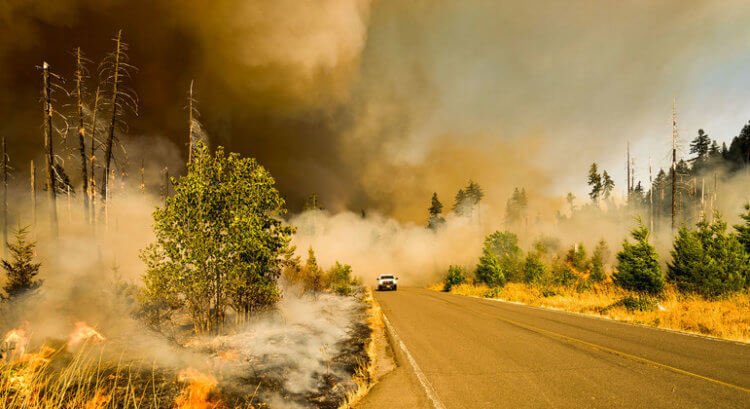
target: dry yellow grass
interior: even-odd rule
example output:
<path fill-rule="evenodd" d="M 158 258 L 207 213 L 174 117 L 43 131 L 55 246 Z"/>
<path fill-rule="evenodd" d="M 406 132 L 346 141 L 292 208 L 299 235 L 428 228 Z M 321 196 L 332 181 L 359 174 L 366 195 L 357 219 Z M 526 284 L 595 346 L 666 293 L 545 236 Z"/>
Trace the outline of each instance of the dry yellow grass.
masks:
<path fill-rule="evenodd" d="M 636 297 L 636 294 L 621 289 L 609 283 L 605 283 L 593 286 L 590 290 L 579 292 L 572 288 L 556 287 L 545 293 L 543 289 L 519 283 L 508 283 L 494 298 L 536 306 L 607 317 L 617 320 L 694 333 L 743 342 L 750 342 L 750 291 L 746 291 L 721 300 L 708 300 L 695 296 L 681 294 L 672 288 L 667 289 L 657 308 L 651 311 L 634 311 L 614 304 L 628 296 Z M 469 296 L 484 297 L 488 296 L 489 288 L 483 285 L 462 284 L 453 288 L 451 293 Z M 442 283 L 428 287 L 438 291 L 442 289 Z"/>
<path fill-rule="evenodd" d="M 378 334 L 384 334 L 385 326 L 381 309 L 379 305 L 373 296 L 372 289 L 368 287 L 365 291 L 364 301 L 368 304 L 367 316 L 368 324 L 371 330 L 371 334 L 366 344 L 365 349 L 368 358 L 366 362 L 361 362 L 353 378 L 356 388 L 347 393 L 345 400 L 339 407 L 339 409 L 347 409 L 351 408 L 359 402 L 369 391 L 376 381 L 377 346 L 375 341 Z"/>

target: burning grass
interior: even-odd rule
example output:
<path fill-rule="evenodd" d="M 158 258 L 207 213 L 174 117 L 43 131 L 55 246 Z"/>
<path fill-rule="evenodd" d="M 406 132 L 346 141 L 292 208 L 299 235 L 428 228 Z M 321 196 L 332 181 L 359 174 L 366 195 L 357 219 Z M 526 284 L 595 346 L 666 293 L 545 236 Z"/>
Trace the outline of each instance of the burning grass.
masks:
<path fill-rule="evenodd" d="M 654 307 L 641 310 L 623 300 L 638 300 L 638 295 L 621 289 L 608 282 L 595 285 L 585 291 L 577 291 L 573 288 L 564 287 L 542 288 L 520 283 L 509 283 L 496 294 L 484 285 L 461 284 L 452 288 L 451 293 L 470 296 L 494 298 L 536 306 L 607 317 L 617 320 L 694 333 L 743 342 L 750 342 L 750 294 L 750 290 L 719 300 L 707 300 L 698 296 L 681 294 L 673 288 L 668 288 Z M 442 284 L 429 287 L 434 290 L 442 290 Z"/>
<path fill-rule="evenodd" d="M 30 324 L 6 332 L 0 340 L 0 409 L 21 408 L 27 409 L 78 408 L 92 409 L 133 408 L 219 409 L 238 408 L 336 408 L 371 378 L 368 372 L 370 329 L 366 304 L 359 298 L 321 294 L 304 299 L 291 298 L 282 302 L 277 310 L 269 312 L 233 333 L 217 337 L 193 338 L 181 345 L 169 344 L 175 356 L 157 363 L 139 357 L 137 340 L 113 335 L 113 339 L 81 321 L 73 325 L 69 335 L 54 339 L 37 339 Z"/>

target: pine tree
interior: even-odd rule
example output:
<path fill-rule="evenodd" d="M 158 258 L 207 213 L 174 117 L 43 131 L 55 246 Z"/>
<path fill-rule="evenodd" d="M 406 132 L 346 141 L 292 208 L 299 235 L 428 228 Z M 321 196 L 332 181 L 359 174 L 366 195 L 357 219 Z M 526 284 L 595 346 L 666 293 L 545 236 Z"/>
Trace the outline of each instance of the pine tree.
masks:
<path fill-rule="evenodd" d="M 470 214 L 467 208 L 467 196 L 466 191 L 462 188 L 456 193 L 455 198 L 454 205 L 452 209 L 456 215 L 461 216 L 465 216 Z"/>
<path fill-rule="evenodd" d="M 528 201 L 525 189 L 514 188 L 514 191 L 511 197 L 506 204 L 506 222 L 509 224 L 514 224 L 522 221 L 525 217 Z"/>
<path fill-rule="evenodd" d="M 306 292 L 319 293 L 325 288 L 324 275 L 323 271 L 319 266 L 313 249 L 311 246 L 308 251 L 308 258 L 303 268 L 304 276 L 304 288 Z"/>
<path fill-rule="evenodd" d="M 11 300 L 37 289 L 42 285 L 42 280 L 35 279 L 42 264 L 33 262 L 36 244 L 35 242 L 27 241 L 28 228 L 20 228 L 14 233 L 15 237 L 14 243 L 8 243 L 8 248 L 11 254 L 12 260 L 2 259 L 2 267 L 6 275 L 6 282 L 3 288 L 5 294 L 2 298 Z"/>
<path fill-rule="evenodd" d="M 600 240 L 597 244 L 594 250 L 591 261 L 591 269 L 590 278 L 592 281 L 599 282 L 603 281 L 606 277 L 605 267 L 604 266 L 607 261 L 609 257 L 609 248 L 604 240 Z"/>
<path fill-rule="evenodd" d="M 737 232 L 738 236 L 738 240 L 743 244 L 745 248 L 747 253 L 750 254 L 750 202 L 744 205 L 745 212 L 740 215 L 744 222 L 744 224 L 738 224 L 733 226 Z"/>
<path fill-rule="evenodd" d="M 433 193 L 431 201 L 431 205 L 428 210 L 429 214 L 428 222 L 427 227 L 432 230 L 436 230 L 442 226 L 446 222 L 442 214 L 443 205 L 438 198 L 437 193 Z"/>
<path fill-rule="evenodd" d="M 304 211 L 317 210 L 323 210 L 319 202 L 318 197 L 316 193 L 312 193 L 307 199 L 305 202 L 303 209 Z"/>
<path fill-rule="evenodd" d="M 605 200 L 610 198 L 612 192 L 615 186 L 614 180 L 611 177 L 606 170 L 603 172 L 601 177 L 602 181 L 602 195 Z"/>
<path fill-rule="evenodd" d="M 634 243 L 624 240 L 622 249 L 617 255 L 618 265 L 614 277 L 614 283 L 625 289 L 653 295 L 661 293 L 664 286 L 664 277 L 661 271 L 657 254 L 655 249 L 648 241 L 650 232 L 640 219 L 637 227 L 630 232 L 635 241 Z"/>
<path fill-rule="evenodd" d="M 592 201 L 597 202 L 602 192 L 603 185 L 602 184 L 602 178 L 598 171 L 598 167 L 596 163 L 593 163 L 590 167 L 589 171 L 588 180 L 588 184 L 591 188 L 589 195 L 591 197 Z"/>
<path fill-rule="evenodd" d="M 726 230 L 727 225 L 717 213 L 711 223 L 704 219 L 697 224 L 697 229 L 693 230 L 683 227 L 679 230 L 672 252 L 672 260 L 668 265 L 669 270 L 668 279 L 683 291 L 697 293 L 709 298 L 715 298 L 730 293 L 740 291 L 747 283 L 747 279 L 750 274 L 750 256 L 745 250 L 735 234 L 728 234 Z"/>
<path fill-rule="evenodd" d="M 698 135 L 690 144 L 690 154 L 697 155 L 691 160 L 696 161 L 701 161 L 705 159 L 709 153 L 711 148 L 711 138 L 705 133 L 703 129 L 698 129 Z"/>

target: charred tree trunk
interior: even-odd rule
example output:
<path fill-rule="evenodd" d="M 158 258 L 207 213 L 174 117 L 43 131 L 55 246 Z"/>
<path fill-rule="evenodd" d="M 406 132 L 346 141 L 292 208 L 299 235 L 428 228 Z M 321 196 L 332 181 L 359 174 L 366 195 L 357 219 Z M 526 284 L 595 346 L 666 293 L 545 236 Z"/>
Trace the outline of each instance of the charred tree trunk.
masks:
<path fill-rule="evenodd" d="M 36 171 L 33 159 L 30 162 L 30 189 L 31 199 L 32 219 L 32 223 L 35 227 L 37 220 L 36 207 Z"/>
<path fill-rule="evenodd" d="M 53 130 L 52 120 L 53 110 L 51 100 L 51 84 L 49 64 L 45 62 L 43 64 L 43 83 L 44 105 L 44 131 L 46 155 L 46 173 L 52 231 L 54 236 L 57 236 L 58 230 L 58 226 L 56 200 L 56 181 L 53 167 L 54 165 L 54 151 L 52 134 Z"/>
<path fill-rule="evenodd" d="M 143 158 L 141 162 L 140 173 L 140 177 L 141 179 L 139 188 L 141 193 L 145 193 L 145 166 Z"/>
<path fill-rule="evenodd" d="M 2 172 L 3 186 L 3 201 L 2 205 L 3 217 L 3 254 L 7 256 L 8 232 L 8 156 L 5 136 L 2 139 L 2 158 L 3 168 Z"/>
<path fill-rule="evenodd" d="M 100 89 L 98 86 L 95 93 L 94 105 L 92 114 L 91 137 L 91 142 L 89 159 L 90 177 L 90 192 L 86 192 L 90 197 L 90 219 L 92 223 L 96 223 L 96 180 L 95 175 L 96 147 L 97 117 L 100 99 Z"/>
<path fill-rule="evenodd" d="M 120 88 L 119 90 L 120 76 L 120 68 L 122 51 L 121 30 L 117 33 L 116 46 L 114 57 L 112 76 L 111 107 L 112 109 L 105 149 L 104 166 L 104 172 L 102 176 L 101 194 L 103 202 L 106 204 L 112 157 L 116 126 L 117 124 L 117 113 L 119 104 Z"/>
<path fill-rule="evenodd" d="M 79 46 L 76 51 L 76 71 L 75 75 L 76 83 L 76 98 L 78 121 L 78 127 L 79 147 L 81 160 L 82 180 L 83 185 L 82 192 L 85 219 L 89 223 L 89 199 L 87 195 L 88 189 L 88 182 L 89 178 L 87 168 L 87 161 L 85 141 L 85 132 L 84 115 L 82 89 L 82 84 L 84 75 L 81 51 Z"/>

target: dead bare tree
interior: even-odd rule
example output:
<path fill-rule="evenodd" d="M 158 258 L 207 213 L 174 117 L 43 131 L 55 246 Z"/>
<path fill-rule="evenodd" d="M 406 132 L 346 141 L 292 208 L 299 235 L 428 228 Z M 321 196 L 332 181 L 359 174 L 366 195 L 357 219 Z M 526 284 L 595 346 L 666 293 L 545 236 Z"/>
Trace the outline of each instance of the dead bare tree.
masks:
<path fill-rule="evenodd" d="M 106 205 L 111 167 L 113 159 L 113 149 L 116 142 L 116 133 L 119 125 L 125 126 L 122 117 L 127 110 L 137 114 L 137 99 L 134 91 L 124 86 L 124 80 L 130 78 L 130 72 L 136 68 L 128 63 L 127 44 L 122 41 L 122 30 L 119 30 L 115 39 L 115 50 L 106 57 L 100 70 L 100 76 L 104 78 L 104 82 L 110 89 L 109 102 L 111 114 L 108 126 L 108 133 L 105 145 L 104 170 L 101 178 L 102 182 L 100 187 L 103 204 Z"/>
<path fill-rule="evenodd" d="M 54 235 L 56 236 L 58 231 L 58 226 L 56 202 L 56 182 L 53 169 L 55 160 L 53 141 L 53 125 L 52 123 L 54 111 L 52 105 L 52 79 L 56 76 L 50 73 L 50 68 L 48 63 L 44 62 L 42 67 L 43 69 L 43 86 L 44 108 L 44 135 L 45 147 L 47 187 L 51 218 L 51 227 Z"/>
<path fill-rule="evenodd" d="M 8 233 L 8 161 L 9 159 L 7 151 L 6 141 L 5 137 L 2 137 L 2 160 L 3 200 L 2 206 L 3 216 L 3 256 L 7 255 Z"/>
<path fill-rule="evenodd" d="M 89 160 L 90 176 L 90 190 L 88 194 L 90 198 L 90 216 L 92 223 L 95 223 L 96 217 L 95 205 L 96 203 L 96 177 L 95 173 L 96 167 L 96 150 L 98 143 L 96 138 L 98 127 L 98 120 L 97 116 L 100 108 L 100 86 L 96 87 L 92 116 L 91 133 L 90 131 L 91 140 Z"/>
<path fill-rule="evenodd" d="M 84 64 L 86 61 L 82 56 L 81 49 L 79 46 L 76 50 L 75 92 L 78 122 L 78 128 L 79 146 L 81 161 L 83 202 L 86 221 L 89 222 L 89 208 L 88 187 L 88 182 L 89 178 L 87 168 L 87 160 L 85 140 L 85 135 L 86 131 L 84 119 L 84 94 L 84 87 L 83 83 L 86 75 Z"/>
<path fill-rule="evenodd" d="M 31 197 L 32 219 L 32 223 L 35 227 L 37 221 L 36 208 L 36 171 L 33 159 L 30 164 L 30 189 Z"/>
<path fill-rule="evenodd" d="M 140 174 L 140 184 L 139 188 L 141 193 L 145 193 L 145 165 L 143 157 L 141 161 Z"/>
<path fill-rule="evenodd" d="M 192 161 L 193 148 L 194 134 L 194 108 L 193 87 L 195 81 L 191 80 L 189 91 L 188 100 L 189 122 L 188 148 L 188 166 Z"/>
<path fill-rule="evenodd" d="M 677 141 L 678 137 L 676 107 L 676 97 L 673 101 L 672 126 L 672 183 L 671 190 L 672 188 L 671 209 L 671 225 L 673 232 L 677 227 L 677 221 L 676 217 L 677 209 L 676 205 L 677 195 Z"/>

